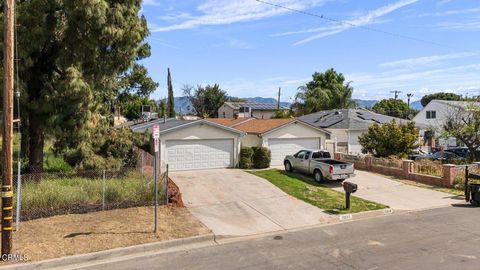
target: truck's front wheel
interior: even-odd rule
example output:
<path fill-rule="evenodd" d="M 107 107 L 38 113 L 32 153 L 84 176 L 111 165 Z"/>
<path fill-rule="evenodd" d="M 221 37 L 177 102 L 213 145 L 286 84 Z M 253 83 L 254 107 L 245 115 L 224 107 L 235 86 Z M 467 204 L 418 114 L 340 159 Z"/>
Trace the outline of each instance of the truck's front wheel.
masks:
<path fill-rule="evenodd" d="M 286 161 L 284 165 L 285 165 L 285 170 L 288 172 L 292 172 L 293 170 L 290 162 L 288 161 Z"/>
<path fill-rule="evenodd" d="M 320 170 L 315 170 L 314 173 L 314 178 L 315 182 L 320 183 L 324 182 L 324 177 Z"/>

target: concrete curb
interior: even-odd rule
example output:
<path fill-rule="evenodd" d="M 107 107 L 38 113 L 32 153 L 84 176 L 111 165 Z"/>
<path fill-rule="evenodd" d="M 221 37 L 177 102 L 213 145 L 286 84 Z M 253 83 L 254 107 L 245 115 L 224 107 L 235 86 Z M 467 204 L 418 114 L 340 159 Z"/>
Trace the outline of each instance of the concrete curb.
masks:
<path fill-rule="evenodd" d="M 215 236 L 212 232 L 208 234 L 186 238 L 184 238 L 164 241 L 144 244 L 141 245 L 119 248 L 91 253 L 46 260 L 42 261 L 23 264 L 19 263 L 0 267 L 0 269 L 4 270 L 47 269 L 65 267 L 76 264 L 82 264 L 99 260 L 105 260 L 128 255 L 145 253 L 171 248 L 192 244 L 195 244 L 203 242 L 215 242 Z"/>

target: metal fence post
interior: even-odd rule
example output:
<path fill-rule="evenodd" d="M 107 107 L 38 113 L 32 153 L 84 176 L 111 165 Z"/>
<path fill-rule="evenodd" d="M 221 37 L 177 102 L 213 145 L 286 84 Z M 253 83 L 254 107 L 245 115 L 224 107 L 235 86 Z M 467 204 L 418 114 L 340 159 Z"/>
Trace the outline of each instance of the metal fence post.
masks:
<path fill-rule="evenodd" d="M 22 162 L 18 161 L 17 180 L 17 192 L 16 219 L 16 231 L 19 231 L 20 218 L 21 202 L 21 163 Z"/>
<path fill-rule="evenodd" d="M 102 210 L 105 210 L 105 201 L 106 185 L 106 174 L 105 170 L 103 170 L 102 185 Z"/>
<path fill-rule="evenodd" d="M 158 153 L 155 153 L 154 162 L 154 190 L 155 194 L 154 219 L 154 232 L 157 233 L 158 231 L 157 209 L 158 201 L 158 170 L 157 157 Z"/>
<path fill-rule="evenodd" d="M 169 166 L 167 163 L 166 168 L 166 182 L 165 180 L 166 186 L 166 203 L 168 206 L 169 200 L 168 185 L 169 178 L 168 173 L 169 175 Z"/>
<path fill-rule="evenodd" d="M 141 151 L 141 172 L 143 178 L 144 175 L 144 151 Z"/>

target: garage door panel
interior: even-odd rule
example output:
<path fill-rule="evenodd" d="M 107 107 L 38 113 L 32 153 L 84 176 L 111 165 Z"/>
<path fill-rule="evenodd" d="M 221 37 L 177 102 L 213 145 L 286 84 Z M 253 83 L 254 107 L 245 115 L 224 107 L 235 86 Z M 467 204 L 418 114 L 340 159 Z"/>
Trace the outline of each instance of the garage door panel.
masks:
<path fill-rule="evenodd" d="M 286 155 L 291 155 L 303 149 L 319 149 L 320 143 L 320 138 L 299 138 L 297 139 L 268 139 L 268 145 L 272 155 L 271 165 L 282 165 L 284 159 Z"/>
<path fill-rule="evenodd" d="M 166 142 L 167 151 L 167 162 L 171 170 L 189 170 L 198 169 L 221 168 L 233 167 L 233 140 L 225 139 L 220 139 L 216 140 L 175 140 Z"/>

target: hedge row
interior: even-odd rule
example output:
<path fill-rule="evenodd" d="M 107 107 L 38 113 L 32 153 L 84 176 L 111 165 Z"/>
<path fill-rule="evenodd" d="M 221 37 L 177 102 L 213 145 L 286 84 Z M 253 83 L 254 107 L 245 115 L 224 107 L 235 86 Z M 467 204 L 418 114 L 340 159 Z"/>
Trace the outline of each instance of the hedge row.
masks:
<path fill-rule="evenodd" d="M 242 147 L 240 154 L 240 168 L 245 169 L 253 168 L 260 169 L 266 168 L 270 167 L 271 159 L 271 153 L 269 149 L 264 147 Z"/>

